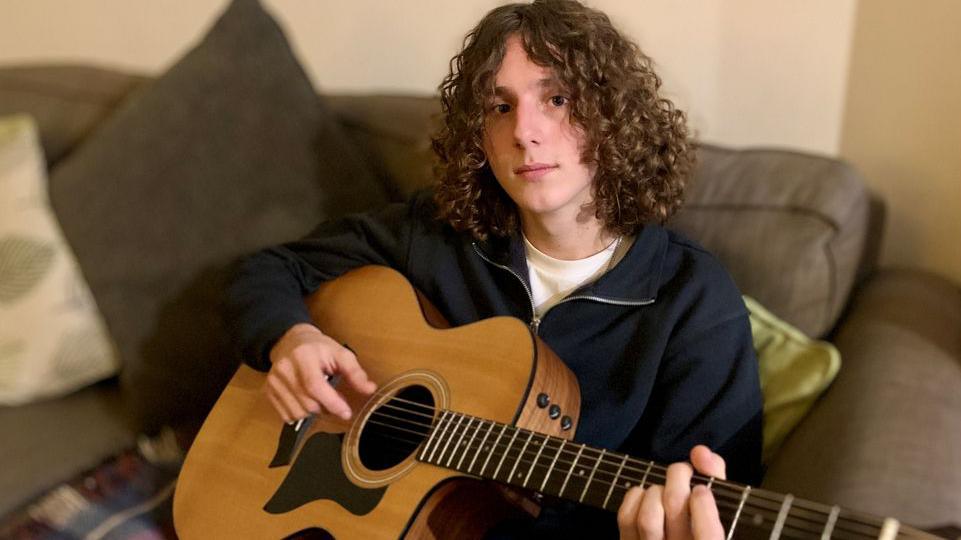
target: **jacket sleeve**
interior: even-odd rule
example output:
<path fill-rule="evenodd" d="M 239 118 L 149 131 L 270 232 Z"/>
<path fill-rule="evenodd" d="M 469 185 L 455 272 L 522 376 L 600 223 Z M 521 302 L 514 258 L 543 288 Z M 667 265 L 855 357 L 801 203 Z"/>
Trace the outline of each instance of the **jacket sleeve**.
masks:
<path fill-rule="evenodd" d="M 243 361 L 256 369 L 266 371 L 270 368 L 269 351 L 280 336 L 296 323 L 312 322 L 303 299 L 325 282 L 355 268 L 372 264 L 389 266 L 406 273 L 415 209 L 419 204 L 416 198 L 407 204 L 394 204 L 378 211 L 354 215 L 335 221 L 324 223 L 300 240 L 265 249 L 241 260 L 234 278 L 228 289 L 225 314 L 229 328 Z"/>

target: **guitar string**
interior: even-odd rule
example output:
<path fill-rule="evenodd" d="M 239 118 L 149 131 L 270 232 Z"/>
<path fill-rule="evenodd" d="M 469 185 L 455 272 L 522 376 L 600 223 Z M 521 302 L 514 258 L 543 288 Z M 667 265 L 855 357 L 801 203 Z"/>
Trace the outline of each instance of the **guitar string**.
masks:
<path fill-rule="evenodd" d="M 822 530 L 823 518 L 817 521 L 813 521 L 806 517 L 794 513 L 785 524 L 793 526 L 800 525 L 808 532 L 818 532 Z M 420 438 L 416 441 L 394 437 L 395 439 L 402 440 L 415 447 L 419 445 L 427 435 L 427 433 L 404 429 L 397 426 L 391 423 L 386 423 L 371 421 L 370 423 L 384 426 L 393 429 L 403 431 L 417 435 Z M 734 494 L 728 494 L 721 492 L 716 493 L 721 497 L 728 496 L 725 498 L 719 498 L 718 502 L 719 506 L 738 507 L 743 489 Z M 773 506 L 762 506 L 752 503 L 748 505 L 748 508 L 754 507 L 772 522 L 777 515 L 781 504 L 772 502 Z M 510 448 L 507 449 L 506 456 L 517 462 L 531 464 L 533 469 L 540 468 L 550 469 L 550 467 L 522 459 L 530 456 L 530 452 L 520 452 L 512 453 Z M 597 481 L 592 480 L 593 483 L 603 486 L 610 486 L 613 482 L 599 478 Z M 862 534 L 869 536 L 876 536 L 878 530 L 872 530 L 871 532 L 855 531 L 852 530 L 853 533 Z M 665 478 L 662 475 L 655 473 L 647 475 L 651 480 L 662 480 Z M 466 449 L 461 449 L 465 454 L 475 448 L 471 443 Z M 628 488 L 618 484 L 614 484 L 620 491 L 626 491 Z M 390 416 L 382 413 L 381 416 L 385 416 L 409 422 L 409 420 Z M 572 465 L 574 463 L 569 461 L 559 460 L 562 465 L 568 464 Z M 607 475 L 612 475 L 609 471 L 598 470 L 597 472 Z M 443 460 L 445 449 L 438 461 Z M 450 454 L 452 457 L 456 449 L 452 449 Z M 428 427 L 421 424 L 414 424 L 420 427 Z M 817 527 L 813 529 L 807 525 L 814 525 Z M 480 452 L 480 446 L 478 446 L 476 451 Z M 546 439 L 540 442 L 546 442 L 551 439 Z M 451 435 L 452 437 L 456 436 L 456 432 Z M 818 513 L 816 512 L 806 511 L 810 513 Z M 493 446 L 502 446 L 498 444 Z M 729 503 L 727 498 L 731 499 Z"/>
<path fill-rule="evenodd" d="M 841 509 L 840 517 L 845 521 L 839 523 L 835 526 L 850 524 L 869 528 L 878 533 L 881 529 L 877 517 Z M 828 514 L 834 508 L 818 503 L 801 499 L 794 499 L 794 508 L 801 508 L 806 507 L 809 512 L 819 514 Z M 749 497 L 774 502 L 779 506 L 785 497 L 776 493 L 760 489 L 754 489 Z M 740 493 L 745 487 L 721 480 L 712 480 L 712 487 L 717 486 L 719 495 L 726 494 L 720 488 Z M 394 396 L 391 400 L 407 403 L 431 412 L 436 412 L 434 407 Z M 392 408 L 403 410 L 411 414 L 420 414 L 433 420 L 433 414 L 425 414 L 414 411 L 393 406 Z M 706 483 L 712 479 L 695 473 L 693 479 Z M 628 461 L 646 468 L 645 462 L 628 456 Z M 473 418 L 483 422 L 492 423 L 488 420 L 472 417 L 451 411 L 455 415 Z M 660 472 L 667 469 L 663 466 L 655 465 L 652 469 Z M 372 397 L 385 396 L 385 391 L 379 390 Z M 548 440 L 562 441 L 563 439 L 546 436 L 544 443 Z M 903 529 L 906 537 L 916 532 L 909 529 Z M 596 453 L 600 452 L 585 445 L 584 449 Z M 506 425 L 511 429 L 517 431 L 521 429 L 514 426 Z M 632 467 L 625 467 L 625 469 L 632 469 L 637 473 L 640 469 Z M 426 426 L 428 430 L 434 428 L 432 423 Z M 568 450 L 564 453 L 573 454 L 572 450 Z M 419 437 L 427 435 L 418 433 Z"/>
<path fill-rule="evenodd" d="M 716 494 L 739 500 L 744 487 L 721 480 L 714 480 L 711 487 L 717 487 Z M 870 528 L 874 537 L 880 532 L 880 526 L 873 523 L 875 519 L 867 516 L 861 517 L 845 517 L 845 523 L 836 525 L 864 527 Z M 825 519 L 832 509 L 822 504 L 796 499 L 794 507 L 822 516 L 821 520 Z M 751 496 L 759 501 L 769 502 L 771 509 L 775 508 L 779 509 L 784 497 L 775 493 L 757 489 L 751 491 Z M 624 467 L 624 470 L 642 473 L 647 470 L 647 462 L 628 457 L 628 462 L 639 465 L 638 467 Z M 653 478 L 661 479 L 665 478 L 666 467 L 654 465 L 649 472 L 654 473 Z M 393 406 L 388 403 L 381 407 L 405 411 L 411 414 L 424 416 L 433 419 L 433 415 Z M 392 399 L 426 409 L 434 412 L 434 407 L 396 397 Z M 609 461 L 602 459 L 591 458 L 598 462 L 613 466 L 619 465 L 619 461 Z M 706 484 L 710 481 L 709 477 L 696 474 L 692 478 Z M 541 444 L 551 441 L 559 442 L 563 440 L 539 434 L 545 438 Z M 485 422 L 491 421 L 456 413 L 463 417 L 467 417 Z M 599 451 L 586 446 L 584 448 L 599 455 Z M 565 449 L 564 453 L 570 456 L 577 452 Z M 419 426 L 431 429 L 434 425 L 418 424 Z M 513 430 L 520 430 L 514 426 L 506 426 Z M 562 461 L 561 464 L 571 464 L 571 461 Z M 427 437 L 426 432 L 417 435 Z M 411 424 L 412 420 L 402 419 Z M 603 471 L 609 477 L 611 473 Z M 845 515 L 854 513 L 845 511 Z M 826 512 L 820 508 L 827 508 Z M 851 531 L 860 533 L 863 531 Z"/>
<path fill-rule="evenodd" d="M 808 528 L 801 530 L 794 527 L 788 521 L 782 530 L 781 536 L 785 538 L 791 538 L 801 540 L 811 537 L 812 534 L 819 537 L 821 533 L 821 528 L 813 529 Z M 726 501 L 718 501 L 718 512 L 722 519 L 722 523 L 726 518 L 728 523 L 732 523 L 739 505 L 733 502 L 730 502 Z M 377 432 L 378 436 L 389 439 L 398 440 L 409 443 L 413 441 L 408 439 L 404 439 L 381 432 Z M 776 513 L 767 513 L 766 516 L 773 522 L 777 515 Z M 838 540 L 847 540 L 846 536 L 840 536 Z M 395 427 L 388 424 L 382 424 L 389 427 Z M 547 467 L 540 465 L 534 465 L 538 467 Z M 525 460 L 521 463 L 530 463 Z"/>
<path fill-rule="evenodd" d="M 880 530 L 880 526 L 873 524 L 877 521 L 869 516 L 859 517 L 849 517 L 843 516 L 845 521 L 836 525 L 842 528 L 849 528 L 847 525 L 855 526 L 859 528 L 866 527 L 872 529 L 870 535 L 876 536 Z M 751 496 L 758 500 L 758 502 L 764 501 L 770 504 L 769 509 L 778 508 L 779 509 L 784 497 L 772 492 L 768 492 L 758 489 L 751 492 Z M 728 493 L 719 489 L 715 490 L 718 495 L 725 496 L 735 499 L 740 499 L 740 495 L 743 491 L 743 486 L 732 485 L 720 480 L 715 480 L 711 485 L 720 488 L 726 488 L 734 493 Z M 828 507 L 815 503 L 811 503 L 799 499 L 795 499 L 795 508 L 803 509 L 811 513 L 822 515 L 827 515 L 828 513 L 812 506 Z M 647 469 L 646 463 L 629 457 L 627 461 L 632 461 L 642 466 L 639 468 L 629 467 L 625 467 L 625 470 L 632 470 L 639 473 Z M 650 470 L 655 472 L 653 478 L 664 478 L 663 471 L 667 470 L 661 466 L 655 466 Z M 433 410 L 430 407 L 420 403 L 407 401 L 400 398 L 394 398 L 400 401 L 404 401 L 423 408 Z M 699 480 L 705 484 L 711 480 L 707 477 L 696 475 L 694 479 Z M 387 407 L 406 411 L 412 414 L 420 414 L 415 411 L 411 411 L 407 409 L 385 405 Z M 542 443 L 552 440 L 559 443 L 561 439 L 539 435 L 546 437 Z M 479 419 L 458 413 L 462 417 L 467 417 L 478 420 L 482 422 L 490 422 L 489 420 Z M 619 464 L 616 462 L 607 461 L 604 463 L 613 466 Z M 571 455 L 575 453 L 573 450 L 565 451 L 566 454 Z M 573 462 L 567 461 L 561 461 L 562 464 L 570 464 Z M 513 430 L 520 430 L 513 426 L 506 426 Z M 426 434 L 418 433 L 419 436 L 426 437 Z M 421 426 L 430 429 L 431 426 L 422 425 Z M 845 514 L 854 514 L 845 510 Z M 588 450 L 597 451 L 585 446 Z M 851 531 L 862 534 L 862 531 L 855 531 Z M 604 461 L 594 459 L 599 463 Z M 622 486 L 618 489 L 624 489 Z"/>
<path fill-rule="evenodd" d="M 820 537 L 823 527 L 815 522 L 804 520 L 793 519 L 789 516 L 785 520 L 784 526 L 781 536 L 789 538 L 796 538 L 801 539 L 811 537 L 808 535 L 814 535 Z M 716 499 L 716 503 L 718 507 L 719 513 L 725 513 L 730 518 L 729 522 L 733 520 L 734 515 L 736 511 L 741 505 L 739 504 L 740 498 L 736 500 Z M 753 516 L 758 515 L 765 519 L 770 523 L 774 523 L 778 515 L 779 505 L 777 510 L 773 510 L 765 508 L 760 508 L 754 512 L 750 512 L 741 515 L 751 517 L 744 517 L 739 523 L 745 522 L 749 519 L 753 519 Z M 835 528 L 833 537 L 843 540 L 866 537 L 876 538 L 876 533 L 849 531 Z M 530 454 L 526 452 L 522 455 L 512 456 L 508 455 L 511 459 L 515 459 L 518 463 L 529 465 L 534 469 L 540 468 L 547 469 L 551 469 L 551 467 L 533 461 L 522 459 Z M 410 439 L 397 437 L 380 431 L 374 431 L 378 436 L 395 440 L 411 444 L 415 449 L 417 445 Z M 401 430 L 419 435 L 423 433 L 403 429 L 389 423 L 370 422 L 397 430 Z M 506 480 L 500 480 L 493 476 L 493 480 L 510 484 L 510 479 Z M 600 485 L 605 485 L 610 486 L 610 482 L 599 482 Z M 846 533 L 851 533 L 859 535 L 852 537 Z M 744 506 L 749 508 L 751 506 L 746 503 Z M 800 537 L 796 533 L 803 533 Z M 807 525 L 816 525 L 814 528 Z M 468 451 L 473 447 L 468 447 Z M 649 484 L 654 485 L 654 481 Z M 755 522 L 754 526 L 759 526 Z M 443 459 L 441 456 L 438 461 Z M 475 475 L 468 470 L 467 472 Z M 475 473 L 481 475 L 483 471 L 480 473 Z"/>
<path fill-rule="evenodd" d="M 799 520 L 793 519 L 797 514 L 789 514 L 785 521 L 784 526 L 789 527 L 809 533 L 819 537 L 823 531 L 822 521 L 817 522 L 813 522 L 803 519 Z M 857 535 L 853 538 L 869 537 L 876 538 L 879 533 L 879 529 L 871 524 L 869 533 L 861 530 L 845 530 L 839 527 L 835 526 L 833 537 L 841 539 L 847 538 L 851 538 L 851 534 Z M 522 459 L 517 458 L 520 457 L 530 456 L 530 452 L 525 452 L 522 456 L 519 451 L 516 455 L 507 454 L 512 459 L 516 459 L 519 463 L 531 464 L 533 468 L 542 468 L 549 469 L 550 467 Z M 763 517 L 767 517 L 770 523 L 774 522 L 780 508 L 780 504 L 773 509 L 758 508 Z M 901 530 L 901 535 L 909 537 L 915 536 L 921 538 L 929 538 L 931 537 L 907 528 L 906 528 Z M 717 500 L 719 509 L 727 508 L 732 509 L 742 505 L 723 500 Z M 382 436 L 389 437 L 406 442 L 414 447 L 418 446 L 418 443 L 409 439 L 401 439 L 397 437 L 392 437 L 386 434 L 378 433 Z M 400 429 L 392 424 L 379 424 L 394 429 Z M 802 529 L 794 527 L 796 521 L 801 521 Z M 417 434 L 422 437 L 424 433 L 407 430 L 408 432 Z M 448 454 L 442 454 L 437 461 L 439 462 L 443 460 L 443 456 Z M 499 480 L 494 476 L 495 480 L 509 483 L 509 481 Z M 750 508 L 751 504 L 745 504 L 745 508 Z M 750 513 L 746 515 L 751 515 L 758 514 L 758 512 Z M 817 525 L 813 528 L 805 525 Z M 841 517 L 845 519 L 849 519 L 842 514 Z M 474 449 L 471 445 L 468 450 Z M 792 508 L 792 513 L 797 509 Z M 605 485 L 610 485 L 610 483 L 605 483 Z M 844 511 L 846 514 L 851 512 Z M 841 522 L 837 524 L 842 524 L 845 522 Z"/>

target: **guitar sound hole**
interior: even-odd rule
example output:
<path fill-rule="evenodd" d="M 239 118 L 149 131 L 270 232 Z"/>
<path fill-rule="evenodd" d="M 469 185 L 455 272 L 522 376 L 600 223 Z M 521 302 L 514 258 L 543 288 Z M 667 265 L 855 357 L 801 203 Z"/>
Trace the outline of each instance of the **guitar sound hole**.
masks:
<path fill-rule="evenodd" d="M 433 396 L 427 388 L 419 385 L 405 387 L 393 397 L 373 411 L 360 432 L 358 454 L 364 466 L 373 471 L 386 470 L 399 464 L 416 451 L 429 434 L 435 405 Z"/>

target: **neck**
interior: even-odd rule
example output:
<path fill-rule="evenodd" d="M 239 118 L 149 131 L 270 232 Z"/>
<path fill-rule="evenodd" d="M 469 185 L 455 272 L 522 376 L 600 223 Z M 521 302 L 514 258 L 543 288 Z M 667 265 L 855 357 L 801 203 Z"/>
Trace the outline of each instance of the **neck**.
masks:
<path fill-rule="evenodd" d="M 576 221 L 568 220 L 552 222 L 548 220 L 530 218 L 523 216 L 521 221 L 523 233 L 529 242 L 541 252 L 553 258 L 564 260 L 576 260 L 585 258 L 600 252 L 608 246 L 616 236 L 605 229 L 599 221 L 593 217 L 587 221 Z"/>
<path fill-rule="evenodd" d="M 664 485 L 666 468 L 653 462 L 635 459 L 620 453 L 599 449 L 507 425 L 445 410 L 426 435 L 426 440 L 417 457 L 419 461 L 549 495 L 612 511 L 618 509 L 628 489 L 633 486 Z M 787 538 L 831 538 L 834 532 L 844 533 L 847 539 L 856 530 L 854 537 L 893 540 L 900 537 L 935 540 L 932 536 L 899 524 L 896 520 L 876 518 L 806 501 L 727 481 L 694 474 L 692 484 L 706 485 L 714 494 L 723 523 L 731 538 L 735 529 L 742 533 L 745 528 L 758 529 L 776 540 L 784 532 Z"/>

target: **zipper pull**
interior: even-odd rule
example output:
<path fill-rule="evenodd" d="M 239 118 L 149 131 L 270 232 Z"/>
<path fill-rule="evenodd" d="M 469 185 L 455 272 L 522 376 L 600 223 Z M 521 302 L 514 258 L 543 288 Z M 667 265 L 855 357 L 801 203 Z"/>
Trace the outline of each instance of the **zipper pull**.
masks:
<path fill-rule="evenodd" d="M 533 316 L 531 321 L 530 323 L 530 327 L 533 333 L 536 335 L 538 334 L 538 329 L 541 321 L 540 320 L 537 316 Z"/>

